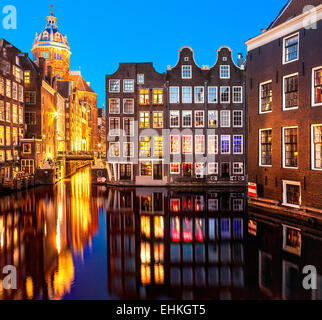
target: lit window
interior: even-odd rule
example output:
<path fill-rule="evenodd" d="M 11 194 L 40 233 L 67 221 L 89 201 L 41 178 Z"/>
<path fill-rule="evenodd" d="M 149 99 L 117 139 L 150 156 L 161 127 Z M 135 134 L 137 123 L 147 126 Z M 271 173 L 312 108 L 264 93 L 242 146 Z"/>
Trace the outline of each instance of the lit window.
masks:
<path fill-rule="evenodd" d="M 6 153 L 6 157 L 7 161 L 12 161 L 13 160 L 12 151 L 11 150 L 7 150 Z"/>
<path fill-rule="evenodd" d="M 154 156 L 157 157 L 162 158 L 163 154 L 163 137 L 154 137 L 153 140 L 153 146 Z"/>
<path fill-rule="evenodd" d="M 11 131 L 9 126 L 7 126 L 6 129 L 6 146 L 10 146 L 11 144 Z"/>
<path fill-rule="evenodd" d="M 5 82 L 3 77 L 0 77 L 0 95 L 3 95 L 4 97 L 5 93 Z"/>
<path fill-rule="evenodd" d="M 143 157 L 150 157 L 151 155 L 151 137 L 140 137 L 140 156 Z"/>
<path fill-rule="evenodd" d="M 216 135 L 212 135 L 214 136 L 208 136 L 208 154 L 218 154 L 218 136 Z"/>
<path fill-rule="evenodd" d="M 230 66 L 226 65 L 222 65 L 221 67 L 220 65 L 220 78 L 223 79 L 229 79 L 230 77 Z"/>
<path fill-rule="evenodd" d="M 24 91 L 23 86 L 19 85 L 19 100 L 20 102 L 24 102 Z"/>
<path fill-rule="evenodd" d="M 179 103 L 179 87 L 170 87 L 170 103 Z"/>
<path fill-rule="evenodd" d="M 192 111 L 182 111 L 182 126 L 185 127 L 192 127 Z"/>
<path fill-rule="evenodd" d="M 150 217 L 148 216 L 142 216 L 141 219 L 141 235 L 149 239 L 150 237 L 151 232 L 150 221 Z M 143 263 L 148 262 L 150 262 L 150 258 L 146 261 Z M 150 252 L 148 255 L 150 256 Z"/>
<path fill-rule="evenodd" d="M 313 125 L 312 128 L 312 155 L 313 153 L 312 165 L 313 169 L 317 169 L 322 170 L 322 124 L 320 125 Z"/>
<path fill-rule="evenodd" d="M 163 90 L 161 89 L 153 89 L 153 104 L 156 105 L 162 105 L 163 103 Z"/>
<path fill-rule="evenodd" d="M 283 161 L 284 159 L 283 167 L 288 168 L 297 168 L 298 164 L 298 129 L 296 128 L 283 128 Z"/>
<path fill-rule="evenodd" d="M 0 162 L 5 162 L 5 154 L 4 150 L 0 150 Z"/>
<path fill-rule="evenodd" d="M 134 136 L 134 118 L 124 118 L 123 121 L 124 135 L 127 136 Z"/>
<path fill-rule="evenodd" d="M 180 174 L 180 163 L 171 163 L 170 166 L 170 173 L 173 174 Z"/>
<path fill-rule="evenodd" d="M 153 127 L 156 128 L 163 128 L 163 112 L 153 112 Z"/>
<path fill-rule="evenodd" d="M 195 136 L 195 153 L 198 154 L 204 154 L 205 152 L 205 136 L 203 135 L 199 135 Z"/>
<path fill-rule="evenodd" d="M 149 112 L 140 112 L 140 128 L 150 128 L 150 117 Z"/>
<path fill-rule="evenodd" d="M 123 113 L 126 114 L 134 114 L 134 99 L 124 99 L 123 102 Z"/>
<path fill-rule="evenodd" d="M 230 103 L 230 87 L 220 87 L 220 102 L 223 103 Z"/>
<path fill-rule="evenodd" d="M 208 103 L 217 103 L 218 101 L 217 91 L 217 87 L 208 87 Z"/>
<path fill-rule="evenodd" d="M 200 127 L 198 128 L 203 128 L 204 126 L 204 111 L 195 111 L 195 126 L 196 128 Z"/>
<path fill-rule="evenodd" d="M 25 84 L 29 84 L 30 82 L 30 71 L 25 71 L 24 74 L 24 80 Z"/>
<path fill-rule="evenodd" d="M 152 175 L 152 162 L 150 161 L 144 161 L 140 163 L 141 165 L 141 176 L 147 176 L 151 177 Z"/>
<path fill-rule="evenodd" d="M 170 153 L 173 154 L 180 154 L 180 136 L 170 136 Z"/>
<path fill-rule="evenodd" d="M 23 144 L 23 153 L 26 154 L 30 154 L 32 153 L 32 149 L 31 144 L 25 144 L 27 143 Z"/>
<path fill-rule="evenodd" d="M 110 118 L 109 120 L 110 128 L 109 126 L 110 132 L 109 130 L 109 135 L 114 136 L 119 136 L 120 134 L 120 118 Z"/>
<path fill-rule="evenodd" d="M 170 127 L 173 128 L 178 128 L 180 125 L 180 121 L 179 116 L 180 118 L 180 112 L 178 111 L 170 111 Z"/>
<path fill-rule="evenodd" d="M 34 91 L 25 91 L 25 102 L 26 104 L 30 104 L 32 105 L 36 104 L 36 92 Z"/>
<path fill-rule="evenodd" d="M 114 93 L 119 93 L 120 91 L 120 80 L 110 80 L 109 83 L 109 92 Z"/>
<path fill-rule="evenodd" d="M 195 87 L 195 103 L 204 103 L 204 87 Z"/>
<path fill-rule="evenodd" d="M 144 84 L 144 74 L 138 74 L 137 77 L 137 83 L 140 85 Z"/>
<path fill-rule="evenodd" d="M 141 89 L 140 92 L 140 105 L 148 105 L 150 104 L 149 95 L 149 89 Z"/>
<path fill-rule="evenodd" d="M 288 63 L 293 61 L 298 60 L 299 52 L 299 34 L 297 34 L 284 39 L 284 56 L 283 61 L 284 63 Z"/>
<path fill-rule="evenodd" d="M 312 94 L 312 100 L 313 98 L 312 104 L 313 106 L 322 105 L 322 67 L 320 67 L 316 69 L 313 69 L 313 73 Z"/>
<path fill-rule="evenodd" d="M 243 154 L 243 136 L 241 135 L 235 135 L 233 138 L 233 153 L 236 154 Z"/>
<path fill-rule="evenodd" d="M 110 142 L 109 153 L 111 158 L 112 157 L 119 157 L 120 155 L 120 143 L 112 142 Z"/>
<path fill-rule="evenodd" d="M 164 218 L 161 216 L 158 216 L 154 217 L 154 234 L 155 238 L 163 239 L 164 237 Z M 162 261 L 159 262 L 163 262 L 163 260 L 164 259 L 161 259 Z M 163 254 L 162 255 L 163 257 Z"/>
<path fill-rule="evenodd" d="M 119 114 L 120 112 L 120 99 L 111 99 L 109 100 L 110 106 L 110 114 Z"/>
<path fill-rule="evenodd" d="M 134 148 L 133 143 L 124 143 L 123 146 L 124 157 L 134 157 Z"/>
<path fill-rule="evenodd" d="M 192 164 L 190 163 L 184 163 L 183 166 L 183 176 L 186 177 L 192 177 Z"/>
<path fill-rule="evenodd" d="M 230 127 L 230 111 L 228 110 L 222 110 L 220 113 L 220 117 L 221 117 L 220 121 L 221 123 L 221 127 Z"/>
<path fill-rule="evenodd" d="M 208 111 L 208 127 L 211 128 L 217 128 L 218 126 L 218 111 Z"/>
<path fill-rule="evenodd" d="M 299 103 L 298 102 L 298 97 L 299 99 L 298 92 L 298 75 L 293 75 L 295 76 L 288 76 L 284 78 L 284 90 L 283 101 L 284 105 L 283 106 L 284 110 L 298 108 Z"/>
<path fill-rule="evenodd" d="M 301 186 L 300 182 L 284 181 L 283 182 L 283 204 L 288 206 L 299 207 L 301 204 Z"/>
<path fill-rule="evenodd" d="M 3 100 L 0 100 L 0 121 L 5 121 L 5 105 Z"/>
<path fill-rule="evenodd" d="M 11 98 L 11 81 L 7 79 L 6 82 L 6 96 L 9 98 Z"/>
<path fill-rule="evenodd" d="M 208 175 L 217 175 L 218 173 L 218 163 L 208 163 Z"/>
<path fill-rule="evenodd" d="M 259 151 L 260 157 L 259 161 L 261 166 L 271 166 L 272 164 L 272 130 L 270 129 L 262 129 L 264 130 L 260 130 L 259 135 L 260 133 L 260 143 L 259 145 L 260 149 Z"/>
<path fill-rule="evenodd" d="M 180 233 L 181 235 L 180 221 L 179 217 L 172 217 L 171 220 L 171 238 L 173 242 L 181 241 L 180 240 L 181 238 Z M 180 210 L 180 200 L 171 200 L 170 203 L 170 207 L 172 212 L 179 212 Z M 180 247 L 179 249 L 179 256 L 180 254 Z"/>
<path fill-rule="evenodd" d="M 233 163 L 233 173 L 234 175 L 243 174 L 243 167 L 244 167 L 243 163 Z"/>
<path fill-rule="evenodd" d="M 123 84 L 124 86 L 123 90 L 125 91 L 123 92 L 134 92 L 134 80 L 124 80 Z"/>
<path fill-rule="evenodd" d="M 260 84 L 260 113 L 263 113 L 272 111 L 272 83 L 270 80 L 269 82 Z"/>
<path fill-rule="evenodd" d="M 193 143 L 192 136 L 183 136 L 182 139 L 182 144 L 183 154 L 192 154 L 193 150 L 192 151 L 193 147 Z"/>
<path fill-rule="evenodd" d="M 3 146 L 4 146 L 5 142 L 5 135 L 4 126 L 0 126 L 0 145 Z"/>
<path fill-rule="evenodd" d="M 242 89 L 244 88 L 240 87 L 233 87 L 233 103 L 240 103 L 244 102 L 241 100 L 243 99 L 242 96 L 243 96 L 242 93 Z"/>
<path fill-rule="evenodd" d="M 222 137 L 221 135 L 221 154 L 230 154 L 230 136 L 223 135 Z"/>
<path fill-rule="evenodd" d="M 11 122 L 11 107 L 10 102 L 6 102 L 6 120 L 7 122 Z"/>
<path fill-rule="evenodd" d="M 22 171 L 23 171 L 28 174 L 33 174 L 34 172 L 34 160 L 22 160 L 21 163 L 21 167 Z"/>
<path fill-rule="evenodd" d="M 182 103 L 192 103 L 192 88 L 190 87 L 182 87 Z"/>
<path fill-rule="evenodd" d="M 18 100 L 18 87 L 17 83 L 13 82 L 12 83 L 12 97 L 14 100 Z"/>
<path fill-rule="evenodd" d="M 186 65 L 182 66 L 182 78 L 185 79 L 191 79 L 192 77 L 192 66 L 189 66 Z"/>

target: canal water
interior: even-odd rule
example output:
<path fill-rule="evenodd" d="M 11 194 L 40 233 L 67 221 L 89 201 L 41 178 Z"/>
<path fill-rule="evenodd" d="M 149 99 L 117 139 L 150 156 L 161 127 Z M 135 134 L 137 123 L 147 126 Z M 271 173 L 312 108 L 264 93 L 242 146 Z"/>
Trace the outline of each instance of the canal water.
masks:
<path fill-rule="evenodd" d="M 65 299 L 142 299 L 220 299 L 225 300 L 270 299 L 322 299 L 322 233 L 295 221 L 289 222 L 261 213 L 248 211 L 245 190 L 195 190 L 152 188 L 124 188 L 91 186 L 90 169 L 85 169 L 53 187 L 40 187 L 0 197 L 0 280 L 5 276 L 1 271 L 5 265 L 14 265 L 17 270 L 17 290 L 5 290 L 0 283 L 0 299 Z M 310 264 L 317 269 L 317 290 L 311 291 L 303 289 L 303 267 Z"/>

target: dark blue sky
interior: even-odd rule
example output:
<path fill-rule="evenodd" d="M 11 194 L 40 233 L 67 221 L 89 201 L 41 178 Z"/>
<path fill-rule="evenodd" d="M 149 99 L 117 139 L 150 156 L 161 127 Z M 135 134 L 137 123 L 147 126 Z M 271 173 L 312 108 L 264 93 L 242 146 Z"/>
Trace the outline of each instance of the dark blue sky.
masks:
<path fill-rule="evenodd" d="M 18 23 L 17 30 L 4 30 L 0 23 L 0 38 L 4 37 L 24 52 L 30 52 L 36 32 L 42 31 L 46 23 L 46 17 L 50 11 L 50 2 L 54 7 L 54 13 L 58 18 L 58 26 L 60 31 L 68 36 L 68 40 L 72 50 L 71 63 L 71 69 L 77 70 L 81 67 L 82 74 L 98 94 L 98 103 L 100 107 L 105 100 L 105 74 L 113 73 L 117 70 L 119 62 L 153 62 L 157 71 L 165 72 L 168 65 L 175 65 L 178 58 L 178 50 L 183 46 L 191 46 L 195 51 L 195 59 L 198 65 L 213 65 L 216 60 L 216 50 L 223 45 L 229 45 L 233 50 L 235 58 L 238 52 L 246 53 L 246 47 L 244 41 L 259 34 L 261 28 L 266 28 L 275 17 L 287 1 L 283 0 L 271 0 L 267 2 L 247 0 L 243 1 L 187 0 L 183 1 L 173 0 L 142 0 L 132 1 L 86 0 L 68 1 L 64 0 L 36 1 L 0 1 L 0 16 L 2 22 L 2 9 L 4 5 L 11 4 L 16 6 Z"/>

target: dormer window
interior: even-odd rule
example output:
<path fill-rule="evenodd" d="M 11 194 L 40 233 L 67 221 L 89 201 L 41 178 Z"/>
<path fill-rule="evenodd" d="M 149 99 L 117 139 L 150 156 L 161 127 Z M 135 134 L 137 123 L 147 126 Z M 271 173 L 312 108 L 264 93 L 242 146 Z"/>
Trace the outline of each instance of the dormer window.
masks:
<path fill-rule="evenodd" d="M 230 66 L 226 65 L 222 65 L 221 67 L 220 65 L 220 78 L 223 79 L 229 79 L 230 77 Z"/>
<path fill-rule="evenodd" d="M 183 66 L 182 67 L 182 79 L 191 79 L 192 77 L 192 66 L 189 66 L 185 65 Z"/>

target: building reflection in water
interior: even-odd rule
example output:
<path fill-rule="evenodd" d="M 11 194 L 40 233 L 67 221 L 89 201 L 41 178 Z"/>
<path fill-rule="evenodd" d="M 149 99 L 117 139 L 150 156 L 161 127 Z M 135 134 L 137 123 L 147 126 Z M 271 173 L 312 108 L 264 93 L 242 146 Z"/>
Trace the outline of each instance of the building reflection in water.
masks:
<path fill-rule="evenodd" d="M 246 211 L 244 193 L 191 192 L 182 192 L 153 189 L 109 189 L 108 194 L 108 227 L 109 287 L 110 292 L 116 294 L 120 298 L 142 298 L 157 299 L 165 297 L 181 299 L 186 298 L 221 298 L 226 299 L 233 298 L 235 293 L 239 295 L 245 284 L 244 258 Z"/>
<path fill-rule="evenodd" d="M 62 182 L 54 187 L 43 187 L 26 191 L 5 197 L 0 199 L 0 266 L 11 265 L 16 266 L 18 275 L 18 290 L 3 290 L 0 284 L 0 299 L 61 299 L 71 291 L 75 275 L 74 257 L 83 254 L 84 247 L 91 242 L 92 237 L 98 230 L 98 211 L 92 211 L 91 187 L 88 183 L 90 179 L 90 170 L 83 170 L 73 176 L 69 183 Z"/>

